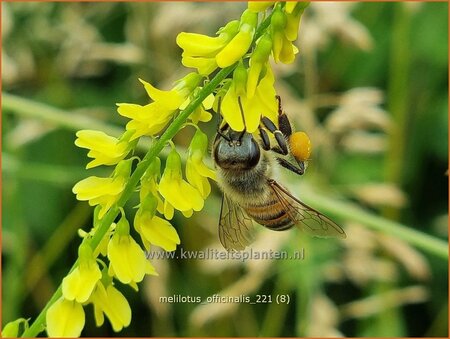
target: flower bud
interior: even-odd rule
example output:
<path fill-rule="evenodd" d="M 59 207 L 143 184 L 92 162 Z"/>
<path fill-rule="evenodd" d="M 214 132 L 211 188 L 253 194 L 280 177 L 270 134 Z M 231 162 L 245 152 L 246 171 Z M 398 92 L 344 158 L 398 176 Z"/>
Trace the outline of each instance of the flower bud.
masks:
<path fill-rule="evenodd" d="M 202 155 L 207 151 L 208 143 L 207 135 L 204 133 L 199 129 L 198 128 L 192 139 L 189 148 L 189 152 L 191 153 L 195 151 L 200 151 Z"/>
<path fill-rule="evenodd" d="M 195 72 L 191 72 L 181 79 L 175 82 L 175 85 L 174 90 L 181 91 L 185 90 L 189 93 L 186 94 L 188 94 L 194 90 L 199 84 L 203 77 L 199 74 Z"/>
<path fill-rule="evenodd" d="M 235 89 L 237 97 L 238 96 L 242 96 L 246 94 L 247 78 L 247 70 L 244 65 L 242 61 L 241 60 L 239 64 L 236 68 L 233 73 L 233 80 L 235 84 Z"/>
<path fill-rule="evenodd" d="M 254 95 L 258 82 L 260 78 L 263 66 L 267 61 L 272 48 L 272 40 L 270 34 L 266 33 L 259 39 L 255 49 L 250 58 L 250 66 L 248 71 L 247 90 L 247 97 L 250 98 Z"/>
<path fill-rule="evenodd" d="M 18 319 L 10 322 L 5 325 L 2 330 L 1 335 L 2 338 L 15 338 L 19 337 L 19 328 L 22 323 L 23 323 L 23 327 L 28 328 L 28 322 L 29 321 L 24 318 L 20 318 Z"/>
<path fill-rule="evenodd" d="M 78 249 L 78 255 L 80 259 L 80 261 L 85 261 L 92 260 L 93 256 L 93 252 L 91 247 L 89 244 L 89 239 L 87 239 L 81 243 Z"/>
<path fill-rule="evenodd" d="M 133 160 L 134 159 L 126 159 L 128 160 L 123 160 L 118 163 L 115 170 L 114 171 L 114 177 L 119 177 L 129 178 L 131 173 L 131 168 Z"/>
<path fill-rule="evenodd" d="M 120 236 L 125 236 L 129 235 L 130 227 L 129 223 L 123 212 L 122 211 L 122 215 L 116 226 L 115 232 Z"/>
<path fill-rule="evenodd" d="M 149 194 L 143 199 L 141 199 L 141 204 L 139 209 L 141 214 L 145 214 L 147 216 L 151 219 L 155 215 L 157 208 L 158 202 L 156 198 L 151 194 Z"/>
<path fill-rule="evenodd" d="M 216 56 L 216 61 L 218 66 L 222 68 L 228 67 L 233 64 L 241 58 L 248 50 L 253 40 L 257 23 L 257 14 L 247 10 L 242 14 L 240 23 L 239 32 L 233 38 Z"/>
<path fill-rule="evenodd" d="M 273 14 L 271 20 L 271 30 L 273 46 L 272 47 L 274 61 L 277 63 L 280 59 L 280 54 L 283 47 L 284 40 L 286 39 L 285 35 L 284 30 L 286 26 L 286 17 L 285 13 L 278 8 Z"/>
<path fill-rule="evenodd" d="M 177 151 L 174 149 L 172 149 L 167 158 L 166 163 L 166 170 L 170 170 L 172 171 L 179 172 L 181 168 L 181 158 Z"/>
<path fill-rule="evenodd" d="M 293 41 L 297 39 L 300 22 L 301 17 L 307 5 L 305 7 L 304 3 L 296 3 L 296 5 L 293 9 L 292 12 L 287 12 L 287 7 L 285 12 L 289 13 L 286 16 L 287 21 L 286 24 L 285 33 L 286 37 L 289 41 Z"/>

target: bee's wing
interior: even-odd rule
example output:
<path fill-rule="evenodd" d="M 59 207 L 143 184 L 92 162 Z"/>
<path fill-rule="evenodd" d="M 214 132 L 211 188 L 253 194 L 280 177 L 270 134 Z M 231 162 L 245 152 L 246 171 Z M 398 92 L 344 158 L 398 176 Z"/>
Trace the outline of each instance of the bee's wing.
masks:
<path fill-rule="evenodd" d="M 316 210 L 308 206 L 296 198 L 274 180 L 269 180 L 269 184 L 283 207 L 288 215 L 296 224 L 299 227 L 305 232 L 315 236 L 324 237 L 332 237 L 347 238 L 344 230 L 333 221 Z"/>
<path fill-rule="evenodd" d="M 247 216 L 242 208 L 236 204 L 225 194 L 223 196 L 219 224 L 219 239 L 226 250 L 242 250 L 253 241 L 253 237 L 252 228 L 253 224 L 252 219 Z"/>

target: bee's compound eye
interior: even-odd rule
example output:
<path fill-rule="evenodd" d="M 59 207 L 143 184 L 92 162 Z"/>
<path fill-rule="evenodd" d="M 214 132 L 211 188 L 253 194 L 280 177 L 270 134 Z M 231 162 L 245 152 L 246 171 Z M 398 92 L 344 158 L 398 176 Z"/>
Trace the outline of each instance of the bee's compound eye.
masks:
<path fill-rule="evenodd" d="M 295 132 L 290 136 L 289 141 L 291 152 L 296 159 L 300 161 L 304 161 L 308 160 L 311 154 L 311 142 L 308 136 L 305 132 Z"/>

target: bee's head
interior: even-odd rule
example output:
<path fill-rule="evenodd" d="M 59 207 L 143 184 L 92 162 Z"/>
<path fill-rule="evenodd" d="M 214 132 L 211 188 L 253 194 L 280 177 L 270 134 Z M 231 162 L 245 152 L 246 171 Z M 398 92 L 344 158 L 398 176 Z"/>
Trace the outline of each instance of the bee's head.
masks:
<path fill-rule="evenodd" d="M 224 130 L 219 130 L 215 140 L 213 151 L 214 162 L 222 169 L 235 170 L 248 170 L 253 168 L 258 164 L 260 157 L 260 150 L 259 146 L 251 134 L 245 131 L 239 132 L 235 131 L 228 127 Z"/>

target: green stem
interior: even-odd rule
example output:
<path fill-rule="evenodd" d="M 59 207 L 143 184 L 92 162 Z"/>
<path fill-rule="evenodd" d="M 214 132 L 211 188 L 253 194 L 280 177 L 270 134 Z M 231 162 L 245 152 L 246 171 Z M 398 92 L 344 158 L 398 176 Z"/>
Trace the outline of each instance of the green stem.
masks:
<path fill-rule="evenodd" d="M 220 70 L 211 81 L 204 86 L 198 93 L 195 99 L 191 101 L 187 107 L 182 111 L 178 115 L 161 136 L 153 144 L 143 159 L 137 166 L 127 183 L 118 201 L 105 215 L 101 220 L 95 233 L 90 240 L 90 245 L 94 251 L 118 215 L 121 207 L 129 200 L 141 178 L 149 166 L 162 150 L 168 141 L 174 137 L 190 115 L 218 86 L 234 69 L 238 65 L 235 64 Z M 45 329 L 45 316 L 49 307 L 62 296 L 62 285 L 60 285 L 57 290 L 32 324 L 22 335 L 22 337 L 35 337 Z M 254 38 L 254 41 L 261 36 L 270 23 L 270 15 L 259 26 Z M 53 109 L 46 110 L 46 118 L 57 120 L 57 116 Z M 78 259 L 72 267 L 69 273 L 78 265 Z M 57 121 L 63 125 L 68 123 L 64 121 Z M 90 128 L 96 128 L 97 124 L 95 125 Z M 5 98 L 5 94 L 3 94 L 3 99 Z M 12 98 L 9 96 L 10 102 Z"/>
<path fill-rule="evenodd" d="M 235 66 L 235 64 L 219 71 L 213 79 L 199 92 L 197 96 L 175 119 L 161 136 L 152 146 L 141 162 L 140 162 L 131 176 L 121 196 L 118 201 L 105 215 L 100 222 L 97 230 L 91 239 L 91 246 L 94 251 L 119 213 L 119 208 L 127 202 L 133 193 L 139 181 L 152 161 L 157 157 L 168 141 L 172 139 L 183 125 L 189 116 L 203 101 L 207 96 L 211 94 L 218 85 L 223 80 L 231 73 Z M 22 337 L 34 337 L 44 329 L 45 325 L 45 315 L 49 307 L 62 296 L 61 284 L 58 289 L 30 327 L 23 333 Z M 78 260 L 77 260 L 70 271 L 76 267 Z"/>
<path fill-rule="evenodd" d="M 419 231 L 412 229 L 397 222 L 369 213 L 358 206 L 349 202 L 340 201 L 335 199 L 328 198 L 313 191 L 310 187 L 304 185 L 297 191 L 302 193 L 301 197 L 304 202 L 321 211 L 328 213 L 346 220 L 351 220 L 359 222 L 365 226 L 375 230 L 380 231 L 384 234 L 392 235 L 409 243 L 421 249 L 437 256 L 445 260 L 448 260 L 448 246 L 447 242 Z"/>

